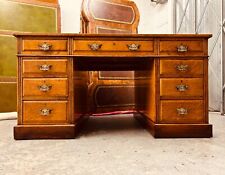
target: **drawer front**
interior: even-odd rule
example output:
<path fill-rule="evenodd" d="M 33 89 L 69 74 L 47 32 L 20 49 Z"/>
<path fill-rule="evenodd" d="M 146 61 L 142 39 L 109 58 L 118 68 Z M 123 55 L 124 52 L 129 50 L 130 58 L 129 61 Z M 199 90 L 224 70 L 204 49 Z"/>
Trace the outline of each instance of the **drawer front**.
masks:
<path fill-rule="evenodd" d="M 23 124 L 60 124 L 67 123 L 68 102 L 66 101 L 24 101 L 23 104 Z"/>
<path fill-rule="evenodd" d="M 67 75 L 68 62 L 67 59 L 53 59 L 55 60 L 47 59 L 24 59 L 22 63 L 23 73 L 23 75 L 36 75 L 40 76 L 53 75 L 59 74 L 60 75 Z"/>
<path fill-rule="evenodd" d="M 173 77 L 194 76 L 203 76 L 203 60 L 160 60 L 160 75 L 163 76 L 167 77 L 169 76 Z"/>
<path fill-rule="evenodd" d="M 76 52 L 79 51 L 83 51 L 92 52 L 96 53 L 96 51 L 101 52 L 119 51 L 128 52 L 140 52 L 138 51 L 145 52 L 153 52 L 154 50 L 154 44 L 153 40 L 145 41 L 109 41 L 83 40 L 76 40 L 78 41 L 74 41 L 74 49 L 72 49 Z"/>
<path fill-rule="evenodd" d="M 177 101 L 171 100 L 161 100 L 160 105 L 160 115 L 159 122 L 162 123 L 203 123 L 204 121 L 204 113 L 203 108 L 204 110 L 204 104 L 202 100 L 175 100 Z"/>
<path fill-rule="evenodd" d="M 160 96 L 163 97 L 172 98 L 193 97 L 203 97 L 203 79 L 201 78 L 161 78 L 160 81 Z"/>
<path fill-rule="evenodd" d="M 185 39 L 187 40 L 161 40 L 159 44 L 159 54 L 162 55 L 204 55 L 203 48 L 203 40 L 191 40 Z"/>
<path fill-rule="evenodd" d="M 55 39 L 48 40 L 40 39 L 34 40 L 30 39 L 25 39 L 24 41 L 23 39 L 23 44 L 22 53 L 25 54 L 38 54 L 53 55 L 68 54 L 68 42 L 65 38 L 65 40 L 53 40 Z"/>
<path fill-rule="evenodd" d="M 67 97 L 68 95 L 68 79 L 66 78 L 26 78 L 24 79 L 23 80 L 23 96 L 26 97 L 37 97 L 41 98 L 56 97 Z"/>

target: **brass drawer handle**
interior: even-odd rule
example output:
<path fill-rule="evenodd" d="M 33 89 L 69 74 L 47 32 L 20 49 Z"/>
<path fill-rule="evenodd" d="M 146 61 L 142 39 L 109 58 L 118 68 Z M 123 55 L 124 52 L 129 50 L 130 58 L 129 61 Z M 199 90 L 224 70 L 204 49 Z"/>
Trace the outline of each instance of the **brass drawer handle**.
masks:
<path fill-rule="evenodd" d="M 187 90 L 188 88 L 188 86 L 183 84 L 179 84 L 181 85 L 177 85 L 176 88 L 178 91 L 183 92 Z"/>
<path fill-rule="evenodd" d="M 177 109 L 177 114 L 182 115 L 187 115 L 188 113 L 188 109 L 184 108 L 177 108 L 176 111 Z"/>
<path fill-rule="evenodd" d="M 188 46 L 186 46 L 182 44 L 177 47 L 177 52 L 187 52 L 188 50 Z"/>
<path fill-rule="evenodd" d="M 180 64 L 182 65 L 177 65 L 176 68 L 178 71 L 183 71 L 184 72 L 188 70 L 188 65 L 186 65 Z"/>
<path fill-rule="evenodd" d="M 49 71 L 51 69 L 52 65 L 42 64 L 44 65 L 40 65 L 39 68 L 40 71 Z"/>
<path fill-rule="evenodd" d="M 49 116 L 51 114 L 52 110 L 53 109 L 44 108 L 42 109 L 40 109 L 40 115 L 45 116 Z"/>
<path fill-rule="evenodd" d="M 135 43 L 131 44 L 127 44 L 128 49 L 131 51 L 135 51 L 139 50 L 139 49 L 141 45 L 140 44 L 136 44 Z"/>
<path fill-rule="evenodd" d="M 39 45 L 38 45 L 40 50 L 45 51 L 49 51 L 51 49 L 52 45 L 45 42 L 43 43 Z"/>
<path fill-rule="evenodd" d="M 99 50 L 102 46 L 102 44 L 94 43 L 90 44 L 88 44 L 88 45 L 91 50 L 95 51 Z"/>
<path fill-rule="evenodd" d="M 43 92 L 47 92 L 51 90 L 52 86 L 53 85 L 48 85 L 44 84 L 39 86 L 38 85 L 39 90 Z"/>

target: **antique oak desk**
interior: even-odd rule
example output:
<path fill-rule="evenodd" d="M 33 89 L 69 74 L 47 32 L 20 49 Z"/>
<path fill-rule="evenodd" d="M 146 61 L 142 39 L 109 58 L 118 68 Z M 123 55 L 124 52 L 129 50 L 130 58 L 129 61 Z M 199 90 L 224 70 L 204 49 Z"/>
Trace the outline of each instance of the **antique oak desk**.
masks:
<path fill-rule="evenodd" d="M 135 70 L 133 84 L 135 88 L 135 101 L 136 111 L 133 116 L 143 123 L 155 138 L 166 137 L 212 137 L 212 126 L 208 122 L 208 39 L 212 35 L 204 34 L 201 35 L 183 34 L 128 35 L 72 34 L 16 34 L 18 41 L 18 125 L 14 127 L 14 139 L 21 139 L 50 138 L 74 138 L 80 125 L 92 112 L 89 108 L 88 99 L 89 98 L 88 89 L 89 85 L 93 83 L 88 71 L 97 71 L 102 70 L 107 71 Z M 94 98 L 98 98 L 97 94 Z"/>

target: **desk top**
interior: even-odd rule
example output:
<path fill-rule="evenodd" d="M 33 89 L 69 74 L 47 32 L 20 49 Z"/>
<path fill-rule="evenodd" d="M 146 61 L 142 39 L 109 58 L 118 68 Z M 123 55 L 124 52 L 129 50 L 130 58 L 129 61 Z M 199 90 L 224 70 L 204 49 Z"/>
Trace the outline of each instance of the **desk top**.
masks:
<path fill-rule="evenodd" d="M 204 56 L 208 57 L 208 39 L 213 35 L 209 34 L 69 34 L 65 34 L 31 33 L 16 33 L 15 35 L 18 39 L 18 56 L 62 56 L 64 57 L 69 56 L 100 57 L 104 56 L 115 57 L 157 57 L 170 56 L 174 57 L 179 56 Z"/>
<path fill-rule="evenodd" d="M 62 37 L 129 37 L 136 38 L 136 37 L 140 38 L 144 37 L 145 38 L 159 38 L 163 37 L 170 38 L 170 37 L 172 38 L 176 37 L 180 38 L 187 37 L 204 38 L 208 38 L 212 37 L 212 34 L 88 34 L 70 33 L 55 33 L 51 34 L 47 33 L 14 33 L 14 36 L 19 37 L 23 36 L 27 37 L 32 36 L 32 37 L 36 36 L 39 37 L 43 36 Z"/>

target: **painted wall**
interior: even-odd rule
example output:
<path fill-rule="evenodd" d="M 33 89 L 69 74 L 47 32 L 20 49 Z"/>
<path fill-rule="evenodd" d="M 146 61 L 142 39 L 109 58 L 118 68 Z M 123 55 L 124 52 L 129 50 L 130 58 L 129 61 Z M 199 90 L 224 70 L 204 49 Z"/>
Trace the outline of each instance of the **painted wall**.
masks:
<path fill-rule="evenodd" d="M 171 11 L 170 4 L 171 4 L 173 0 L 169 0 L 168 3 L 161 5 L 157 5 L 149 0 L 134 0 L 134 1 L 137 5 L 140 12 L 140 20 L 139 27 L 138 29 L 139 33 L 169 33 L 173 32 L 171 23 L 172 25 Z M 79 33 L 80 29 L 80 8 L 81 6 L 82 0 L 59 0 L 59 1 L 61 8 L 62 28 L 62 32 L 65 33 Z"/>

